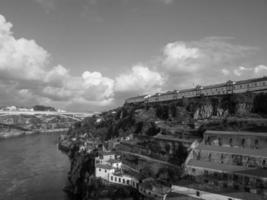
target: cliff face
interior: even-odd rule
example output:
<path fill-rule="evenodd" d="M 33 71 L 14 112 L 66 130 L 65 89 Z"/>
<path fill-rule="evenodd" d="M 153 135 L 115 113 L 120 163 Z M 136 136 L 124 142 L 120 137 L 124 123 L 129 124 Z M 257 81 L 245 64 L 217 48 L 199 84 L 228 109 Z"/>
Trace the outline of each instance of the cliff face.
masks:
<path fill-rule="evenodd" d="M 249 117 L 254 115 L 263 114 L 257 109 L 258 105 L 263 103 L 267 100 L 267 96 L 264 94 L 257 95 L 258 94 L 245 93 L 247 94 L 236 94 L 224 96 L 214 97 L 202 97 L 190 100 L 189 104 L 191 105 L 191 110 L 194 114 L 193 115 L 193 119 L 198 120 L 216 118 L 222 119 L 230 116 Z"/>
<path fill-rule="evenodd" d="M 130 187 L 128 187 L 117 185 L 108 185 L 98 178 L 94 177 L 94 157 L 97 155 L 95 151 L 89 154 L 78 153 L 74 146 L 74 148 L 69 150 L 69 156 L 71 161 L 71 165 L 70 170 L 68 174 L 69 184 L 65 189 L 70 195 L 71 199 L 76 200 L 92 200 L 96 199 L 101 200 L 137 200 L 141 199 L 139 193 Z"/>
<path fill-rule="evenodd" d="M 122 107 L 87 118 L 80 123 L 76 123 L 69 131 L 67 136 L 61 140 L 61 144 L 68 153 L 71 161 L 71 166 L 69 174 L 70 185 L 68 189 L 73 195 L 79 199 L 85 200 L 92 199 L 107 199 L 107 197 L 113 197 L 113 199 L 124 199 L 130 197 L 133 199 L 140 199 L 138 193 L 130 188 L 107 185 L 100 180 L 94 177 L 94 164 L 93 159 L 97 152 L 83 153 L 80 150 L 85 140 L 89 138 L 105 145 L 107 141 L 113 141 L 131 134 L 140 140 L 138 145 L 133 146 L 130 150 L 142 151 L 146 156 L 157 159 L 166 157 L 165 161 L 174 164 L 182 169 L 184 158 L 177 162 L 177 158 L 186 157 L 188 153 L 182 148 L 178 151 L 173 153 L 170 147 L 164 144 L 152 142 L 151 138 L 156 135 L 165 134 L 169 134 L 173 136 L 181 129 L 185 130 L 198 127 L 191 133 L 192 137 L 201 139 L 203 130 L 207 129 L 224 130 L 238 130 L 267 131 L 267 121 L 265 117 L 267 113 L 259 106 L 267 102 L 267 95 L 260 96 L 253 94 L 240 94 L 208 98 L 202 97 L 191 99 L 184 99 L 178 102 L 164 103 L 153 105 L 125 105 Z M 171 169 L 167 167 L 158 170 L 156 177 L 162 180 L 167 176 L 166 180 L 170 181 L 170 177 L 173 177 L 177 170 L 173 173 Z M 140 163 L 134 156 L 126 156 L 127 165 L 140 169 L 148 163 Z M 151 176 L 148 169 L 142 174 Z M 200 126 L 193 126 L 198 123 Z"/>

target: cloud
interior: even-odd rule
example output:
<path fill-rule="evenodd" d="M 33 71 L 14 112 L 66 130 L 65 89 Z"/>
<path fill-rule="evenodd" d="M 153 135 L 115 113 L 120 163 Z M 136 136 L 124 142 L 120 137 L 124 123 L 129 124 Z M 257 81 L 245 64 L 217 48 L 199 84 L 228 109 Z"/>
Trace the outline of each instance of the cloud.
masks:
<path fill-rule="evenodd" d="M 114 91 L 113 92 L 114 86 L 114 81 L 111 79 L 107 77 L 103 77 L 101 73 L 99 72 L 93 72 L 85 71 L 82 75 L 82 76 L 84 83 L 83 82 L 84 90 L 85 90 L 84 97 L 89 100 L 93 97 L 93 99 L 98 100 L 108 100 L 108 101 L 112 100 Z"/>
<path fill-rule="evenodd" d="M 221 70 L 224 75 L 229 75 L 230 73 L 231 72 L 227 69 L 224 68 Z"/>
<path fill-rule="evenodd" d="M 193 48 L 182 42 L 173 42 L 175 43 L 170 43 L 166 45 L 163 51 L 163 55 L 164 57 L 163 61 L 163 65 L 169 69 L 169 70 L 178 71 L 186 71 L 191 72 L 197 70 L 197 65 L 192 64 L 192 60 L 193 61 L 198 58 L 201 57 L 200 50 L 197 48 Z"/>
<path fill-rule="evenodd" d="M 134 93 L 139 93 L 139 94 L 159 91 L 161 87 L 164 83 L 165 81 L 162 75 L 158 72 L 150 70 L 149 68 L 140 64 L 132 67 L 131 72 L 119 75 L 116 79 L 115 82 L 115 90 L 118 92 L 127 92 L 131 91 Z"/>
<path fill-rule="evenodd" d="M 177 41 L 167 44 L 163 49 L 160 63 L 158 69 L 161 73 L 165 73 L 169 77 L 164 89 L 173 88 L 171 89 L 193 87 L 198 84 L 207 85 L 205 84 L 217 83 L 225 80 L 229 76 L 233 74 L 233 70 L 235 69 L 235 74 L 239 74 L 244 69 L 236 69 L 237 66 L 255 52 L 259 49 L 254 47 L 233 44 L 233 38 L 221 37 L 209 37 L 196 41 Z"/>
<path fill-rule="evenodd" d="M 22 102 L 29 105 L 35 103 L 57 105 L 61 104 L 64 107 L 72 107 L 71 105 L 82 103 L 88 106 L 101 106 L 111 104 L 113 100 L 114 90 L 114 80 L 104 76 L 99 72 L 92 72 L 86 71 L 81 74 L 81 76 L 75 76 L 71 75 L 68 69 L 61 65 L 51 66 L 49 53 L 34 41 L 23 38 L 16 39 L 11 31 L 12 26 L 11 22 L 7 22 L 4 16 L 0 15 L 0 79 L 2 87 L 0 87 L 0 93 L 15 100 L 10 102 L 1 99 L 1 103 L 7 103 L 16 102 L 16 104 L 21 104 Z"/>
<path fill-rule="evenodd" d="M 122 72 L 113 78 L 108 77 L 100 72 L 87 70 L 79 76 L 72 75 L 69 69 L 59 64 L 51 67 L 50 58 L 50 54 L 35 41 L 23 38 L 15 38 L 11 30 L 13 25 L 0 14 L 0 103 L 6 105 L 16 105 L 31 106 L 37 104 L 45 104 L 65 109 L 85 111 L 90 110 L 101 110 L 120 105 L 126 98 L 137 95 L 175 89 L 190 88 L 199 84 L 204 85 L 221 82 L 231 79 L 235 80 L 267 75 L 267 66 L 263 64 L 259 65 L 246 62 L 259 48 L 254 47 L 239 45 L 233 43 L 233 38 L 210 37 L 195 41 L 176 41 L 167 43 L 162 49 L 161 54 L 154 60 L 147 62 L 151 64 L 138 64 L 131 67 L 128 71 Z"/>
<path fill-rule="evenodd" d="M 252 67 L 254 66 L 247 67 L 243 66 L 239 66 L 235 68 L 227 74 L 227 75 L 232 77 L 233 79 L 241 77 L 242 78 L 248 78 L 259 77 L 266 76 L 267 74 L 267 66 L 263 65 L 259 65 Z"/>
<path fill-rule="evenodd" d="M 266 76 L 267 74 L 267 66 L 263 65 L 259 65 L 254 68 L 254 73 L 257 75 Z"/>

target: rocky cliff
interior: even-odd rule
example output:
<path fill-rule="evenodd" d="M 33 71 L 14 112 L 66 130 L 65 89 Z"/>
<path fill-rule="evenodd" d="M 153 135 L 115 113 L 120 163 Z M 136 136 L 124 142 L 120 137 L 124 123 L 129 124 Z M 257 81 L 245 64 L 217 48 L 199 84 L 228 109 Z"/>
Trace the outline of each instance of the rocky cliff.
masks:
<path fill-rule="evenodd" d="M 150 138 L 158 134 L 170 134 L 175 136 L 176 131 L 181 129 L 185 130 L 195 128 L 192 134 L 192 138 L 201 138 L 204 129 L 229 130 L 242 130 L 267 131 L 267 121 L 265 117 L 267 113 L 263 108 L 258 107 L 267 101 L 267 95 L 263 94 L 240 94 L 209 98 L 205 97 L 201 97 L 192 99 L 184 99 L 180 101 L 153 105 L 137 105 L 139 106 L 128 105 L 87 118 L 81 122 L 76 124 L 69 130 L 68 135 L 63 138 L 61 142 L 63 149 L 68 152 L 71 162 L 71 166 L 69 174 L 70 185 L 67 190 L 80 199 L 105 199 L 112 196 L 116 199 L 124 199 L 128 197 L 135 199 L 139 199 L 140 197 L 137 192 L 129 188 L 107 185 L 94 177 L 94 166 L 93 159 L 97 151 L 89 153 L 81 153 L 81 147 L 87 139 L 93 140 L 108 148 L 107 141 L 114 141 L 118 138 L 123 138 L 131 134 L 144 140 L 138 143 L 140 147 L 131 148 L 142 152 L 148 156 L 158 158 L 162 157 L 165 160 L 171 163 L 175 163 L 178 167 L 182 167 L 185 158 L 178 160 L 177 158 L 187 157 L 187 152 L 181 149 L 172 155 L 167 155 L 170 149 L 166 147 L 160 150 L 160 144 L 150 143 L 151 139 L 145 139 Z M 166 180 L 171 181 L 170 177 L 174 177 L 172 171 L 166 167 L 158 170 L 163 173 L 157 173 L 154 177 L 159 179 L 163 176 Z M 128 158 L 129 164 L 133 166 L 140 162 L 136 162 L 136 158 Z M 143 173 L 152 177 L 152 173 L 148 173 L 149 170 Z"/>

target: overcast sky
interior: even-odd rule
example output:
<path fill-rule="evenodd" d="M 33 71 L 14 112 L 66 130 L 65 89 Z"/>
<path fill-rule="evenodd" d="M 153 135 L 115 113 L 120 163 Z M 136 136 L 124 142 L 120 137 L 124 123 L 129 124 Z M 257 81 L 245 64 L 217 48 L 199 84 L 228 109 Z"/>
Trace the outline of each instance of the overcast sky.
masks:
<path fill-rule="evenodd" d="M 27 106 L 38 104 L 50 105 L 71 111 L 101 111 L 121 105 L 126 97 L 177 89 L 191 88 L 199 84 L 204 85 L 230 80 L 236 80 L 267 75 L 267 0 L 134 0 L 0 0 L 0 106 L 12 105 Z"/>

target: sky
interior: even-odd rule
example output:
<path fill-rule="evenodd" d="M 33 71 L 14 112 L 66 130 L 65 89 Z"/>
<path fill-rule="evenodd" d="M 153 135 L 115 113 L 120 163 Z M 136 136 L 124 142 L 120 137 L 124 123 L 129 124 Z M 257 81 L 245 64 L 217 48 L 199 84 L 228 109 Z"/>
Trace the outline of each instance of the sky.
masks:
<path fill-rule="evenodd" d="M 223 82 L 230 80 L 239 80 L 267 75 L 267 0 L 261 0 L 151 0 L 0 0 L 0 106 L 16 105 L 30 107 L 37 104 L 47 105 L 66 110 L 80 112 L 103 111 L 122 105 L 126 98 L 134 96 L 195 87 L 197 85 L 205 85 Z"/>

